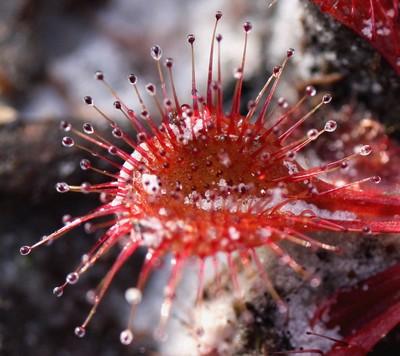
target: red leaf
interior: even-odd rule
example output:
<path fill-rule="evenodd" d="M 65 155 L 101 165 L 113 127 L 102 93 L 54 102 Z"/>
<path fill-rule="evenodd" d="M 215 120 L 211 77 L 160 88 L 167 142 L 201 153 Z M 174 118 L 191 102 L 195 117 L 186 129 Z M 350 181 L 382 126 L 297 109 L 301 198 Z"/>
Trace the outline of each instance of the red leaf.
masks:
<path fill-rule="evenodd" d="M 314 317 L 311 322 L 312 326 L 325 315 L 329 315 L 329 321 L 325 324 L 331 328 L 339 325 L 344 339 L 335 343 L 328 355 L 333 356 L 365 355 L 388 333 L 400 323 L 400 263 L 397 264 L 360 283 L 357 287 L 350 289 L 344 289 L 340 290 L 319 307 Z"/>
<path fill-rule="evenodd" d="M 313 0 L 313 2 L 319 6 L 322 12 L 329 14 L 337 20 L 357 33 L 366 40 L 381 53 L 392 66 L 399 75 L 400 73 L 400 37 L 399 0 Z"/>

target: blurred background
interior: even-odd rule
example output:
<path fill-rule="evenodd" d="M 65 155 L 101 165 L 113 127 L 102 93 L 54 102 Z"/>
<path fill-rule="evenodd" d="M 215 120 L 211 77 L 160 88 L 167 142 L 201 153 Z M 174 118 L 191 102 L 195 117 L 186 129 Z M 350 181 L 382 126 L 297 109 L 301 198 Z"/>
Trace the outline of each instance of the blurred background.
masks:
<path fill-rule="evenodd" d="M 250 18 L 256 26 L 250 41 L 247 72 L 250 76 L 260 68 L 280 61 L 286 48 L 298 42 L 299 34 L 293 37 L 287 28 L 279 28 L 267 20 L 275 10 L 268 11 L 266 1 L 223 0 L 213 1 L 175 0 L 166 2 L 161 0 L 140 1 L 118 0 L 78 0 L 48 1 L 9 0 L 2 1 L 0 34 L 1 44 L 0 71 L 1 109 L 1 121 L 6 122 L 14 119 L 35 120 L 48 118 L 57 119 L 69 116 L 92 118 L 92 113 L 83 106 L 80 99 L 85 95 L 92 95 L 97 102 L 105 105 L 105 110 L 112 112 L 112 101 L 108 92 L 93 79 L 94 71 L 103 70 L 109 83 L 125 98 L 132 101 L 132 92 L 126 77 L 132 72 L 140 75 L 142 84 L 156 79 L 155 67 L 149 56 L 149 48 L 156 43 L 164 47 L 165 55 L 175 57 L 177 87 L 180 94 L 187 93 L 190 53 L 186 40 L 187 33 L 196 33 L 197 68 L 200 78 L 208 61 L 209 42 L 216 9 L 223 9 L 225 14 L 219 30 L 224 34 L 224 47 L 223 60 L 226 77 L 232 77 L 233 69 L 239 65 L 242 44 L 241 22 Z M 264 41 L 272 36 L 278 31 L 279 41 L 270 44 L 275 50 L 269 52 L 268 59 L 264 54 L 270 41 Z M 281 15 L 279 20 L 287 23 L 296 22 L 296 13 Z"/>
<path fill-rule="evenodd" d="M 106 257 L 59 300 L 51 292 L 79 262 L 83 252 L 89 249 L 96 237 L 79 230 L 49 246 L 38 250 L 25 258 L 18 254 L 20 246 L 32 243 L 61 226 L 63 214 L 81 215 L 98 205 L 97 198 L 75 194 L 59 195 L 53 187 L 59 180 L 74 184 L 99 179 L 79 169 L 80 152 L 61 148 L 59 127 L 60 120 L 68 120 L 78 127 L 87 120 L 95 123 L 99 130 L 106 132 L 105 124 L 82 101 L 82 96 L 91 95 L 99 107 L 115 120 L 121 120 L 113 107 L 111 94 L 93 77 L 96 70 L 102 70 L 107 80 L 127 103 L 137 105 L 127 78 L 130 73 L 138 74 L 141 87 L 150 81 L 158 83 L 155 65 L 150 56 L 150 47 L 157 43 L 164 49 L 164 57 L 170 56 L 175 58 L 175 78 L 179 96 L 189 99 L 190 75 L 190 51 L 185 38 L 188 33 L 196 34 L 196 66 L 199 83 L 204 83 L 215 10 L 222 10 L 224 15 L 219 30 L 223 35 L 223 72 L 227 92 L 233 90 L 233 70 L 240 62 L 243 43 L 242 22 L 249 20 L 255 25 L 250 38 L 247 60 L 245 89 L 250 98 L 264 82 L 271 68 L 281 62 L 288 47 L 299 49 L 280 89 L 288 99 L 296 98 L 298 92 L 310 78 L 321 84 L 319 73 L 330 68 L 326 63 L 332 56 L 332 47 L 323 57 L 316 33 L 323 30 L 321 26 L 305 35 L 303 29 L 312 26 L 303 17 L 304 7 L 299 0 L 280 0 L 270 9 L 264 0 L 23 0 L 1 0 L 0 5 L 0 312 L 0 355 L 68 356 L 157 355 L 159 350 L 152 337 L 152 331 L 157 321 L 163 282 L 166 273 L 160 273 L 151 280 L 136 322 L 136 341 L 128 349 L 119 343 L 119 332 L 125 328 L 126 316 L 129 307 L 124 298 L 124 291 L 134 284 L 141 262 L 141 255 L 129 262 L 115 280 L 83 340 L 77 339 L 72 330 L 84 320 L 90 307 L 85 293 L 96 286 L 111 264 L 115 254 Z M 347 100 L 350 86 L 345 83 L 340 90 L 336 89 L 339 99 L 341 95 Z M 366 102 L 374 103 L 370 95 L 363 95 Z M 363 90 L 372 87 L 367 80 Z"/>

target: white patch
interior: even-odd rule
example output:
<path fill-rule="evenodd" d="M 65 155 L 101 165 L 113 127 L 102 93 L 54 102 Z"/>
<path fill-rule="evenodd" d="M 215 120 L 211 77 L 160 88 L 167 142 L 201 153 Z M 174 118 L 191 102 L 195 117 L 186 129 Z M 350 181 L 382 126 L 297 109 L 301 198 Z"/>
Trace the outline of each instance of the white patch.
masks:
<path fill-rule="evenodd" d="M 270 200 L 268 204 L 264 206 L 269 209 L 270 209 L 281 203 L 284 199 L 282 196 L 282 189 L 278 188 L 274 188 L 272 189 L 268 189 L 267 192 L 270 196 Z"/>
<path fill-rule="evenodd" d="M 205 192 L 205 198 L 198 199 L 199 196 L 197 192 L 192 192 L 186 198 L 185 196 L 184 204 L 193 205 L 202 210 L 206 211 L 226 209 L 232 213 L 241 212 L 248 212 L 250 208 L 259 205 L 264 210 L 273 208 L 285 200 L 282 189 L 277 188 L 267 190 L 269 200 L 267 204 L 265 204 L 266 198 L 259 198 L 249 197 L 241 199 L 231 196 L 225 197 L 217 196 L 213 201 L 209 198 L 213 192 L 209 190 Z M 311 211 L 318 217 L 323 219 L 349 221 L 355 220 L 358 216 L 351 212 L 344 210 L 330 211 L 326 209 L 321 209 L 314 205 L 301 200 L 294 201 L 291 201 L 284 205 L 279 210 L 282 212 L 288 212 L 297 216 L 301 215 L 304 211 Z M 221 179 L 218 185 L 221 187 L 225 187 L 225 181 Z M 255 215 L 258 211 L 254 210 Z"/>
<path fill-rule="evenodd" d="M 203 129 L 203 120 L 199 119 L 198 118 L 195 122 L 194 127 L 193 125 L 193 130 L 197 138 L 198 133 Z"/>
<path fill-rule="evenodd" d="M 267 228 L 259 228 L 256 232 L 263 240 L 267 240 L 272 234 L 271 230 Z"/>
<path fill-rule="evenodd" d="M 167 216 L 167 210 L 164 208 L 160 208 L 159 211 L 159 215 L 162 216 Z"/>
<path fill-rule="evenodd" d="M 395 14 L 395 10 L 393 9 L 391 9 L 386 12 L 386 13 L 388 17 L 394 18 Z"/>
<path fill-rule="evenodd" d="M 207 236 L 209 240 L 215 240 L 220 236 L 217 233 L 217 231 L 215 227 L 211 226 L 207 229 Z"/>
<path fill-rule="evenodd" d="M 357 217 L 354 213 L 347 211 L 342 210 L 332 211 L 334 212 L 324 209 L 319 209 L 316 205 L 307 203 L 307 202 L 300 200 L 290 202 L 282 207 L 279 211 L 285 212 L 289 212 L 297 216 L 302 214 L 303 212 L 308 210 L 313 212 L 316 216 L 320 218 L 332 220 L 351 221 L 355 220 Z"/>
<path fill-rule="evenodd" d="M 180 127 L 174 124 L 170 124 L 170 127 L 178 139 L 180 138 L 182 140 L 182 144 L 186 145 L 189 142 L 193 140 L 193 132 L 196 138 L 197 137 L 199 136 L 199 132 L 203 129 L 203 121 L 201 118 L 197 119 L 193 122 L 192 118 L 188 117 L 187 116 L 184 120 L 184 124 L 180 125 Z"/>
<path fill-rule="evenodd" d="M 190 205 L 194 205 L 198 208 L 205 211 L 216 211 L 224 209 L 233 213 L 238 212 L 247 212 L 252 204 L 254 204 L 261 199 L 259 198 L 253 198 L 239 199 L 229 196 L 226 198 L 218 196 L 213 200 L 209 198 L 212 193 L 213 192 L 209 190 L 205 192 L 206 198 L 197 199 L 199 195 L 195 192 L 190 193 L 184 200 L 184 204 Z"/>
<path fill-rule="evenodd" d="M 228 233 L 231 240 L 235 241 L 239 240 L 240 236 L 240 232 L 234 227 L 232 226 L 228 228 Z"/>
<path fill-rule="evenodd" d="M 227 183 L 225 179 L 220 179 L 218 183 L 217 184 L 221 189 L 222 187 L 221 191 L 222 190 L 228 187 Z"/>
<path fill-rule="evenodd" d="M 125 161 L 125 162 L 123 165 L 123 169 L 120 170 L 118 182 L 123 182 L 128 179 L 132 176 L 128 172 L 132 173 L 134 168 L 133 166 L 129 161 Z M 136 153 L 136 150 L 132 155 Z"/>
<path fill-rule="evenodd" d="M 126 160 L 122 167 L 123 167 L 119 174 L 120 179 L 118 180 L 119 182 L 123 181 L 132 177 L 135 169 L 131 162 L 128 160 Z M 137 150 L 136 150 L 132 152 L 131 156 L 134 161 L 136 161 L 140 162 L 144 159 L 141 153 Z M 142 142 L 139 146 L 143 151 L 148 152 L 149 152 L 149 148 L 147 144 Z"/>
<path fill-rule="evenodd" d="M 283 161 L 284 166 L 288 169 L 288 174 L 291 175 L 292 175 L 299 172 L 298 169 L 297 165 L 295 163 L 288 161 Z"/>
<path fill-rule="evenodd" d="M 370 39 L 372 38 L 372 23 L 371 19 L 367 19 L 369 20 L 364 20 L 363 22 L 365 26 L 366 27 L 363 27 L 361 32 L 362 32 L 363 35 Z"/>
<path fill-rule="evenodd" d="M 223 152 L 221 153 L 219 153 L 218 156 L 220 163 L 224 166 L 228 168 L 232 165 L 232 162 L 228 154 L 229 153 Z"/>
<path fill-rule="evenodd" d="M 391 34 L 391 30 L 387 27 L 384 27 L 377 29 L 377 31 L 376 31 L 378 35 L 383 36 L 389 36 Z"/>
<path fill-rule="evenodd" d="M 142 176 L 141 180 L 144 191 L 148 194 L 156 194 L 160 192 L 160 184 L 159 179 L 156 175 L 143 173 Z"/>
<path fill-rule="evenodd" d="M 123 200 L 123 196 L 119 195 L 117 195 L 110 204 L 112 206 L 116 206 L 121 205 L 121 204 Z"/>
<path fill-rule="evenodd" d="M 119 173 L 118 183 L 122 183 L 134 177 L 134 174 L 139 174 L 139 172 L 135 171 L 135 169 L 132 163 L 128 160 L 126 160 L 123 165 L 122 168 Z M 114 199 L 110 204 L 112 206 L 116 206 L 121 204 L 123 200 L 124 197 L 121 195 L 117 195 Z M 143 159 L 142 154 L 136 150 L 132 152 L 131 157 L 135 160 L 139 162 Z M 146 143 L 142 143 L 139 145 L 144 151 L 148 152 L 149 150 L 148 146 Z M 121 189 L 121 186 L 119 186 L 119 189 Z"/>
<path fill-rule="evenodd" d="M 207 304 L 206 306 L 195 309 L 194 316 L 197 325 L 201 326 L 203 333 L 200 338 L 199 347 L 199 355 L 211 353 L 212 349 L 216 347 L 219 355 L 228 347 L 226 340 L 230 340 L 235 332 L 234 324 L 230 324 L 228 320 L 235 320 L 232 305 L 231 306 L 232 300 L 221 298 Z"/>
<path fill-rule="evenodd" d="M 139 222 L 140 231 L 140 235 L 143 241 L 146 246 L 155 248 L 159 246 L 163 239 L 165 230 L 163 225 L 159 219 L 152 217 L 145 219 L 141 219 Z"/>

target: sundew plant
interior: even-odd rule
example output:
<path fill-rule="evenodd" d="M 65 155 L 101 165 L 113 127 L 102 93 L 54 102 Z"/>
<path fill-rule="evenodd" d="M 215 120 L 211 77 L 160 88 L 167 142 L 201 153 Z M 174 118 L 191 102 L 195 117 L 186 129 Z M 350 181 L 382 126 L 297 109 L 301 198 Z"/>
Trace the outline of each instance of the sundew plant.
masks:
<path fill-rule="evenodd" d="M 341 244 L 331 244 L 313 236 L 316 231 L 344 235 L 348 233 L 371 235 L 400 232 L 400 197 L 385 193 L 375 187 L 382 179 L 374 174 L 352 181 L 337 178 L 351 163 L 368 161 L 373 152 L 369 142 L 355 145 L 351 154 L 321 165 L 309 166 L 300 158 L 305 148 L 312 147 L 321 136 L 334 134 L 338 124 L 330 119 L 310 125 L 318 111 L 324 112 L 334 98 L 328 93 L 319 94 L 313 86 L 308 86 L 298 101 L 291 104 L 275 93 L 296 50 L 290 48 L 283 54 L 281 63 L 272 69 L 256 98 L 244 103 L 243 91 L 246 68 L 246 52 L 253 25 L 249 22 L 243 23 L 243 51 L 238 58 L 238 66 L 234 71 L 235 84 L 233 94 L 229 97 L 224 91 L 221 63 L 225 42 L 217 29 L 223 13 L 217 12 L 210 33 L 211 39 L 205 92 L 199 92 L 196 71 L 196 58 L 205 54 L 196 52 L 196 37 L 192 33 L 187 36 L 188 49 L 191 53 L 191 78 L 187 81 L 192 101 L 184 103 L 177 93 L 174 82 L 174 60 L 166 57 L 158 44 L 151 48 L 149 60 L 153 61 L 158 78 L 157 83 L 142 84 L 134 74 L 127 75 L 137 104 L 125 103 L 107 81 L 107 74 L 99 71 L 94 75 L 110 92 L 115 108 L 132 127 L 128 130 L 106 115 L 91 96 L 86 96 L 83 101 L 103 120 L 109 124 L 112 140 L 98 134 L 93 124 L 86 122 L 80 129 L 64 121 L 60 128 L 66 133 L 61 142 L 66 148 L 85 150 L 89 157 L 80 161 L 80 169 L 95 172 L 104 177 L 103 183 L 75 185 L 64 182 L 57 183 L 56 188 L 59 193 L 77 192 L 100 195 L 100 206 L 82 217 L 64 217 L 64 226 L 30 246 L 20 247 L 21 255 L 27 255 L 37 248 L 62 237 L 83 224 L 89 231 L 104 230 L 92 248 L 83 255 L 80 263 L 67 275 L 64 283 L 53 289 L 57 297 L 62 296 L 65 288 L 78 282 L 80 277 L 112 249 L 120 251 L 115 261 L 92 295 L 93 305 L 87 317 L 75 330 L 77 337 L 83 337 L 114 277 L 128 259 L 134 258 L 139 249 L 146 249 L 147 253 L 136 285 L 128 289 L 126 295 L 132 306 L 126 329 L 121 332 L 121 342 L 128 345 L 135 339 L 132 321 L 142 298 L 142 291 L 151 273 L 166 255 L 171 255 L 171 270 L 160 311 L 160 320 L 154 334 L 161 340 L 166 337 L 166 327 L 182 273 L 188 264 L 196 264 L 198 286 L 196 303 L 201 303 L 204 291 L 206 261 L 210 261 L 217 275 L 226 264 L 237 299 L 244 298 L 238 280 L 238 264 L 250 262 L 282 314 L 289 312 L 286 303 L 276 289 L 259 255 L 261 249 L 271 250 L 283 265 L 287 265 L 313 287 L 321 285 L 321 279 L 311 270 L 306 269 L 286 251 L 283 242 L 289 242 L 312 254 L 321 249 L 331 253 L 340 253 Z M 108 164 L 109 169 L 98 168 L 98 160 Z"/>

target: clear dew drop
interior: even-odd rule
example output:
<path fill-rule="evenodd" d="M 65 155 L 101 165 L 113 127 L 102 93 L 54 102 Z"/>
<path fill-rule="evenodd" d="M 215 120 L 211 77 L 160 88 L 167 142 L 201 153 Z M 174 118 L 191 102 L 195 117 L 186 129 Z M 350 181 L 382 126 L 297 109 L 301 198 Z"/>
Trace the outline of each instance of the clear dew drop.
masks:
<path fill-rule="evenodd" d="M 297 154 L 293 151 L 289 151 L 288 153 L 287 151 L 286 157 L 289 161 L 293 161 L 295 159 L 296 155 Z"/>
<path fill-rule="evenodd" d="M 53 294 L 57 297 L 59 298 L 60 297 L 63 295 L 63 288 L 61 287 L 55 287 L 53 290 Z"/>
<path fill-rule="evenodd" d="M 90 192 L 91 185 L 89 184 L 91 183 L 83 182 L 80 186 L 81 192 L 85 194 Z"/>
<path fill-rule="evenodd" d="M 104 74 L 103 72 L 98 70 L 99 71 L 96 71 L 95 75 L 95 79 L 100 80 L 104 80 Z"/>
<path fill-rule="evenodd" d="M 91 162 L 87 159 L 82 159 L 80 162 L 80 168 L 83 170 L 87 170 L 91 168 Z"/>
<path fill-rule="evenodd" d="M 250 33 L 252 29 L 252 25 L 251 22 L 248 21 L 243 24 L 243 28 L 246 33 Z"/>
<path fill-rule="evenodd" d="M 330 121 L 327 121 L 324 127 L 324 130 L 327 132 L 334 132 L 337 128 L 337 122 L 333 120 L 328 120 Z"/>
<path fill-rule="evenodd" d="M 315 87 L 310 85 L 311 86 L 307 86 L 306 89 L 306 94 L 311 97 L 314 97 L 316 95 L 317 91 Z"/>
<path fill-rule="evenodd" d="M 125 297 L 126 301 L 130 304 L 138 304 L 141 302 L 142 298 L 142 292 L 137 288 L 130 288 L 125 291 Z"/>
<path fill-rule="evenodd" d="M 29 246 L 22 246 L 20 249 L 20 254 L 24 256 L 29 254 L 31 252 L 32 248 Z"/>
<path fill-rule="evenodd" d="M 172 103 L 171 99 L 167 98 L 165 98 L 163 102 L 165 108 L 170 109 L 172 108 Z M 160 130 L 163 130 L 164 128 L 165 127 L 161 125 L 160 128 Z"/>
<path fill-rule="evenodd" d="M 359 150 L 359 154 L 362 156 L 366 156 L 370 155 L 372 151 L 372 147 L 369 145 L 365 145 L 361 146 Z"/>
<path fill-rule="evenodd" d="M 83 326 L 79 326 L 75 328 L 74 332 L 77 337 L 82 338 L 85 336 L 86 332 L 85 328 L 81 327 Z"/>
<path fill-rule="evenodd" d="M 288 58 L 292 57 L 295 53 L 295 49 L 293 48 L 289 48 L 287 51 L 287 56 Z"/>
<path fill-rule="evenodd" d="M 273 69 L 272 73 L 274 77 L 278 77 L 281 72 L 282 68 L 282 66 L 275 66 Z"/>
<path fill-rule="evenodd" d="M 79 274 L 76 272 L 72 272 L 67 275 L 66 280 L 67 283 L 72 285 L 77 283 L 79 279 Z"/>
<path fill-rule="evenodd" d="M 110 146 L 108 149 L 108 153 L 111 155 L 116 155 L 118 152 L 116 147 L 114 146 Z"/>
<path fill-rule="evenodd" d="M 147 92 L 150 96 L 154 96 L 156 93 L 156 88 L 154 84 L 150 83 L 148 83 L 145 88 Z"/>
<path fill-rule="evenodd" d="M 166 59 L 165 62 L 165 66 L 168 68 L 172 68 L 174 60 L 173 62 L 173 58 L 170 58 L 170 57 Z"/>
<path fill-rule="evenodd" d="M 84 231 L 88 234 L 90 234 L 94 232 L 95 231 L 95 227 L 93 223 L 89 222 L 88 222 L 84 224 Z"/>
<path fill-rule="evenodd" d="M 62 145 L 65 147 L 69 147 L 67 148 L 73 147 L 75 143 L 73 139 L 71 137 L 67 136 L 66 136 L 62 138 Z"/>
<path fill-rule="evenodd" d="M 131 344 L 131 343 L 133 339 L 133 334 L 131 330 L 127 329 L 124 329 L 120 334 L 120 341 L 123 345 L 127 345 Z"/>
<path fill-rule="evenodd" d="M 160 46 L 158 45 L 154 45 L 156 46 L 151 47 L 151 52 L 150 50 L 151 56 L 154 60 L 159 61 L 161 59 L 162 55 L 162 50 Z"/>
<path fill-rule="evenodd" d="M 332 100 L 332 95 L 330 94 L 325 94 L 322 99 L 322 103 L 325 104 L 327 104 L 331 102 Z"/>
<path fill-rule="evenodd" d="M 85 103 L 85 104 L 89 105 L 93 105 L 94 103 L 92 97 L 88 96 L 85 96 L 83 99 Z"/>
<path fill-rule="evenodd" d="M 195 41 L 195 36 L 193 34 L 189 34 L 188 36 L 187 34 L 187 40 L 189 44 L 193 44 Z"/>
<path fill-rule="evenodd" d="M 370 181 L 376 184 L 379 184 L 381 181 L 382 180 L 380 176 L 374 176 L 370 178 Z"/>
<path fill-rule="evenodd" d="M 143 132 L 141 132 L 137 134 L 137 139 L 139 142 L 143 142 L 147 139 L 147 135 Z"/>
<path fill-rule="evenodd" d="M 133 85 L 135 85 L 137 83 L 137 79 L 136 75 L 132 74 L 130 74 L 128 78 L 130 83 Z"/>
<path fill-rule="evenodd" d="M 69 224 L 72 220 L 73 219 L 71 215 L 70 214 L 67 214 L 63 215 L 62 219 L 62 223 L 65 225 Z"/>
<path fill-rule="evenodd" d="M 115 127 L 112 131 L 112 134 L 115 138 L 120 139 L 123 137 L 123 133 L 122 131 L 119 127 Z"/>
<path fill-rule="evenodd" d="M 243 73 L 242 69 L 240 68 L 236 68 L 234 71 L 233 75 L 235 79 L 240 79 L 242 77 Z"/>
<path fill-rule="evenodd" d="M 93 134 L 94 133 L 94 129 L 92 125 L 89 123 L 84 123 L 83 126 L 83 132 L 89 135 Z"/>
<path fill-rule="evenodd" d="M 362 232 L 365 234 L 372 234 L 372 231 L 370 227 L 369 226 L 365 226 L 362 228 Z"/>
<path fill-rule="evenodd" d="M 69 191 L 70 189 L 69 185 L 67 183 L 63 182 L 58 182 L 60 183 L 57 183 L 55 187 L 57 192 L 60 193 L 65 193 Z"/>
<path fill-rule="evenodd" d="M 278 104 L 281 108 L 285 109 L 288 108 L 289 104 L 287 100 L 283 97 L 280 97 L 278 100 Z"/>
<path fill-rule="evenodd" d="M 320 286 L 321 282 L 321 279 L 318 277 L 313 277 L 310 281 L 310 285 L 312 288 L 316 288 Z"/>
<path fill-rule="evenodd" d="M 69 122 L 65 121 L 61 121 L 60 124 L 60 129 L 66 132 L 69 132 L 71 130 L 72 126 Z"/>
<path fill-rule="evenodd" d="M 312 140 L 315 140 L 318 136 L 318 130 L 316 129 L 310 129 L 307 133 L 307 137 Z"/>

